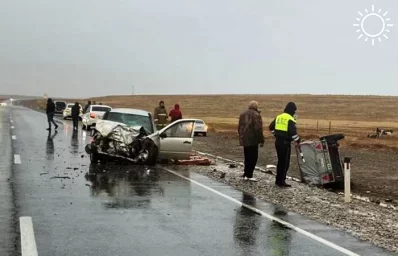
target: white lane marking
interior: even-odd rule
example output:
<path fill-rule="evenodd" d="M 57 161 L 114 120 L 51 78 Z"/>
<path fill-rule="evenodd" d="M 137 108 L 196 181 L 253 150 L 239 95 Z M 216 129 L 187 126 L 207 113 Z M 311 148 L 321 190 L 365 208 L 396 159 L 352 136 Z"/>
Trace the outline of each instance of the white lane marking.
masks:
<path fill-rule="evenodd" d="M 18 138 L 14 135 L 12 135 L 12 139 L 15 140 Z"/>
<path fill-rule="evenodd" d="M 14 156 L 14 163 L 17 164 L 21 164 L 22 163 L 20 155 L 16 154 Z"/>
<path fill-rule="evenodd" d="M 360 256 L 360 255 L 350 251 L 333 243 L 328 241 L 309 232 L 297 227 L 290 223 L 282 220 L 264 212 L 252 206 L 243 203 L 235 199 L 216 190 L 209 187 L 198 182 L 166 168 L 162 168 L 165 170 L 173 174 L 191 182 L 199 186 L 231 201 L 241 206 L 243 206 L 273 221 L 275 221 L 285 226 L 314 240 L 332 248 L 345 254 L 351 256 Z"/>
<path fill-rule="evenodd" d="M 10 120 L 11 123 L 13 123 L 13 120 Z"/>
<path fill-rule="evenodd" d="M 31 217 L 20 217 L 20 223 L 21 243 L 21 248 L 22 256 L 38 256 L 38 253 L 35 238 L 33 226 L 32 219 Z"/>
<path fill-rule="evenodd" d="M 16 127 L 12 126 L 11 125 L 11 129 L 14 129 Z"/>

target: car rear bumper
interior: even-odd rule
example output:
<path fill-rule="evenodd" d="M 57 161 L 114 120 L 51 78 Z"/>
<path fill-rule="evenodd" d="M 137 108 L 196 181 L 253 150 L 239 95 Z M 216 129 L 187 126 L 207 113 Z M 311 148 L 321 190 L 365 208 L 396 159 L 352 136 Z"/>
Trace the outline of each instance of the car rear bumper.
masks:
<path fill-rule="evenodd" d="M 207 133 L 207 130 L 205 129 L 195 129 L 194 132 L 197 133 Z"/>

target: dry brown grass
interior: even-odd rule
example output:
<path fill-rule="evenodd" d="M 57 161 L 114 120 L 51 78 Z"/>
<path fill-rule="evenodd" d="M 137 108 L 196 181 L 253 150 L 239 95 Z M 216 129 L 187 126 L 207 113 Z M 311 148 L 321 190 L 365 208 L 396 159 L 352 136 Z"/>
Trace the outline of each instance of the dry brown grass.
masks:
<path fill-rule="evenodd" d="M 398 115 L 395 110 L 398 105 L 398 97 L 366 96 L 302 95 L 136 95 L 134 96 L 112 96 L 92 98 L 98 102 L 115 107 L 124 107 L 144 109 L 152 112 L 160 100 L 165 101 L 166 107 L 170 110 L 175 103 L 180 104 L 184 117 L 191 117 L 203 119 L 210 125 L 212 130 L 216 132 L 236 132 L 239 114 L 247 108 L 248 103 L 252 100 L 258 100 L 264 123 L 265 133 L 269 134 L 266 128 L 271 120 L 284 109 L 287 102 L 294 101 L 298 107 L 298 127 L 301 134 L 305 137 L 311 137 L 321 135 L 327 135 L 329 131 L 329 125 L 331 121 L 331 133 L 343 133 L 347 136 L 343 144 L 359 147 L 388 148 L 398 148 L 397 138 L 379 139 L 367 139 L 367 134 L 375 132 L 376 127 L 398 129 Z M 87 99 L 79 100 L 84 105 Z M 67 102 L 75 102 L 75 99 Z M 43 101 L 39 104 L 43 107 Z"/>

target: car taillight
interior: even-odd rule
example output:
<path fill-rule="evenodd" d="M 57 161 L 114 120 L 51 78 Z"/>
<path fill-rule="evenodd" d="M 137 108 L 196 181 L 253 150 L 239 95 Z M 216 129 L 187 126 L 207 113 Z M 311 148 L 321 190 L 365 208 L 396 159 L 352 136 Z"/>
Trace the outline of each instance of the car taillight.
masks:
<path fill-rule="evenodd" d="M 90 118 L 95 118 L 96 117 L 95 113 L 90 113 Z"/>

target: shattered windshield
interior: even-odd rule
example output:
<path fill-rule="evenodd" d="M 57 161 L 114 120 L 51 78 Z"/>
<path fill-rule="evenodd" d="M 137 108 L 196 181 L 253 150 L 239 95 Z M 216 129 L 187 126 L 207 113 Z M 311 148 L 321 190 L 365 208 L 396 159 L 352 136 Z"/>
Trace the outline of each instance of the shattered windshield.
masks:
<path fill-rule="evenodd" d="M 145 130 L 146 130 L 151 133 L 153 133 L 154 132 L 151 120 L 149 116 L 136 115 L 132 114 L 121 113 L 113 112 L 108 112 L 108 113 L 104 118 L 104 120 L 112 121 L 121 123 L 126 124 L 126 125 L 131 127 L 136 126 L 143 126 Z"/>

